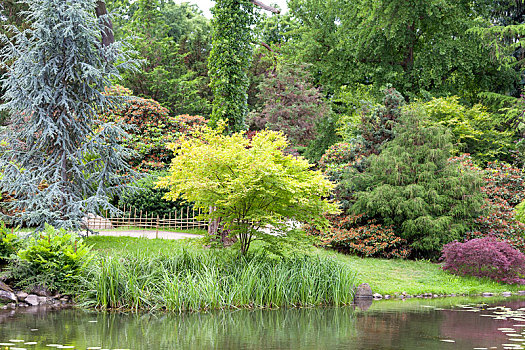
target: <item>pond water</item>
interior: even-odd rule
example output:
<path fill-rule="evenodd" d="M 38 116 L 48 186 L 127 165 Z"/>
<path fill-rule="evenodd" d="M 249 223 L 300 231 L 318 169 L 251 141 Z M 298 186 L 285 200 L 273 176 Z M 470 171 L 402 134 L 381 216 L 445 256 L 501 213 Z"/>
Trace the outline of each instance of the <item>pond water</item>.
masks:
<path fill-rule="evenodd" d="M 59 310 L 31 309 L 19 311 L 1 311 L 0 316 L 0 349 L 46 349 L 61 348 L 84 349 L 285 349 L 426 349 L 525 349 L 525 298 L 512 297 L 504 299 L 487 299 L 451 298 L 426 300 L 412 299 L 405 301 L 385 301 L 375 302 L 370 306 L 357 307 L 274 310 L 247 310 L 184 314 L 130 314 L 86 311 L 73 309 Z"/>

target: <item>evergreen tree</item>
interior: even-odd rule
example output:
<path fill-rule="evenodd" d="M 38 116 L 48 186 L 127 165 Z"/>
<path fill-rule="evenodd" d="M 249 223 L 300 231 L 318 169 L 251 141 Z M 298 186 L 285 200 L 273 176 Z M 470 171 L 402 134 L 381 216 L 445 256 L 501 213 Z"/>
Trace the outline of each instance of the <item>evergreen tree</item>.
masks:
<path fill-rule="evenodd" d="M 315 138 L 315 125 L 317 120 L 326 118 L 330 111 L 318 88 L 313 86 L 310 75 L 305 66 L 282 63 L 275 72 L 267 75 L 260 84 L 258 98 L 260 102 L 260 108 L 249 115 L 250 130 L 260 130 L 266 128 L 277 131 L 283 131 L 293 146 L 305 146 Z"/>
<path fill-rule="evenodd" d="M 412 110 L 401 116 L 401 121 L 395 129 L 396 137 L 385 145 L 381 153 L 370 157 L 370 165 L 364 173 L 355 175 L 350 181 L 362 190 L 355 195 L 356 200 L 351 209 L 355 213 L 365 213 L 370 217 L 378 220 L 381 224 L 393 226 L 396 235 L 408 240 L 415 252 L 427 257 L 439 252 L 443 245 L 461 237 L 474 227 L 474 220 L 480 213 L 484 201 L 481 192 L 482 179 L 475 171 L 449 161 L 452 147 L 450 133 L 441 126 L 431 125 L 422 111 Z"/>
<path fill-rule="evenodd" d="M 383 90 L 384 96 L 382 101 L 382 105 L 376 106 L 370 109 L 364 108 L 361 114 L 361 122 L 359 126 L 358 139 L 363 145 L 362 156 L 368 156 L 372 154 L 379 154 L 382 148 L 386 143 L 394 138 L 394 129 L 401 114 L 401 109 L 405 102 L 403 97 L 395 88 L 388 87 Z"/>
<path fill-rule="evenodd" d="M 5 35 L 1 38 L 6 45 L 1 52 L 2 67 L 8 71 L 2 80 L 5 102 L 0 108 L 10 112 L 12 123 L 1 141 L 5 149 L 0 158 L 0 169 L 3 173 L 0 186 L 3 191 L 14 195 L 15 199 L 11 204 L 11 208 L 16 213 L 12 219 L 17 223 L 42 226 L 46 223 L 65 228 L 79 228 L 82 217 L 87 213 L 96 213 L 102 210 L 116 210 L 107 202 L 131 176 L 125 159 L 129 154 L 128 150 L 120 146 L 118 140 L 126 135 L 123 129 L 114 124 L 99 124 L 96 116 L 109 106 L 119 102 L 119 98 L 103 95 L 104 88 L 110 85 L 110 81 L 119 78 L 119 68 L 134 66 L 121 51 L 122 43 L 114 43 L 103 47 L 100 34 L 106 29 L 103 18 L 97 19 L 95 14 L 96 0 L 23 0 L 29 9 L 27 20 L 32 23 L 32 27 L 21 32 L 12 27 L 14 34 L 12 44 Z M 99 126 L 98 132 L 94 132 L 95 125 Z"/>

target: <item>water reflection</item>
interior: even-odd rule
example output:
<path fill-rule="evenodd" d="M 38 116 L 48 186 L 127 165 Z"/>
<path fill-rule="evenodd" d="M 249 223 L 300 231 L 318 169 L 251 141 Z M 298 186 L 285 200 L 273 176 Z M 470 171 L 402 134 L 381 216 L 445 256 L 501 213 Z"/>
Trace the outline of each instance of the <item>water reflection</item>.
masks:
<path fill-rule="evenodd" d="M 501 350 L 503 344 L 508 343 L 508 336 L 497 328 L 510 327 L 521 322 L 514 319 L 500 320 L 480 315 L 491 313 L 486 307 L 479 309 L 462 308 L 458 304 L 481 304 L 488 299 L 450 299 L 439 300 L 377 301 L 366 311 L 353 307 L 324 309 L 260 310 L 250 311 L 246 310 L 188 314 L 132 314 L 92 312 L 76 310 L 45 311 L 37 308 L 27 312 L 5 313 L 0 314 L 0 343 L 15 339 L 38 342 L 37 345 L 15 345 L 32 349 L 50 349 L 47 344 L 73 345 L 77 350 L 97 346 L 108 349 L 312 349 L 468 349 L 497 346 Z M 525 299 L 513 298 L 491 303 L 498 305 L 503 305 L 516 309 L 525 307 Z M 455 341 L 446 343 L 442 340 Z"/>

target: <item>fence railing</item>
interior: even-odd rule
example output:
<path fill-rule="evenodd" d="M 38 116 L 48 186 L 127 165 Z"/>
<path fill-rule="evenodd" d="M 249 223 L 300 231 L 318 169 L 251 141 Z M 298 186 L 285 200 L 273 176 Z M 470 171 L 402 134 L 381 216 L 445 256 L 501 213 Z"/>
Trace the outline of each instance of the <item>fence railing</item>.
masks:
<path fill-rule="evenodd" d="M 161 216 L 134 208 L 130 207 L 120 208 L 122 214 L 118 216 L 112 216 L 106 212 L 104 216 L 97 216 L 90 213 L 84 220 L 84 225 L 88 228 L 94 230 L 109 230 L 119 228 L 141 228 L 159 231 L 164 229 L 175 230 L 207 229 L 208 225 L 208 221 L 200 220 L 197 218 L 201 213 L 201 209 L 197 210 L 188 208 L 175 211 L 166 215 Z"/>

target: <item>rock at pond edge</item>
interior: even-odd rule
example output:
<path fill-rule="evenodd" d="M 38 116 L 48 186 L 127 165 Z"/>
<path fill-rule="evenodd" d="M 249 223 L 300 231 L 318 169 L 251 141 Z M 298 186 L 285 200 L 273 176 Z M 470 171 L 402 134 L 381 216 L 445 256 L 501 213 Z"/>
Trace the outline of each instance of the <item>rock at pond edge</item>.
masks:
<path fill-rule="evenodd" d="M 13 292 L 9 292 L 4 290 L 0 290 L 0 300 L 9 302 L 13 302 L 17 303 L 18 301 L 17 297 Z"/>
<path fill-rule="evenodd" d="M 372 299 L 373 297 L 373 293 L 371 288 L 368 283 L 364 283 L 362 284 L 361 284 L 356 288 L 354 296 L 354 300 L 357 299 Z"/>

